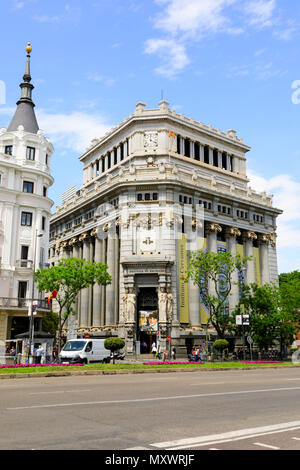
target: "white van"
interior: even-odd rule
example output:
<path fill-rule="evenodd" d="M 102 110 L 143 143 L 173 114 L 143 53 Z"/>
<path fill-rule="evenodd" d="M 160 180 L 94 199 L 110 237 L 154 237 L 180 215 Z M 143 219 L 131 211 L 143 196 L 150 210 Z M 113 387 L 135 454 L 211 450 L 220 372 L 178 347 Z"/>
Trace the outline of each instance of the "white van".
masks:
<path fill-rule="evenodd" d="M 59 354 L 59 358 L 61 362 L 72 363 L 82 363 L 86 364 L 94 362 L 110 363 L 110 351 L 104 347 L 104 339 L 75 339 L 73 340 L 69 340 L 64 346 Z"/>

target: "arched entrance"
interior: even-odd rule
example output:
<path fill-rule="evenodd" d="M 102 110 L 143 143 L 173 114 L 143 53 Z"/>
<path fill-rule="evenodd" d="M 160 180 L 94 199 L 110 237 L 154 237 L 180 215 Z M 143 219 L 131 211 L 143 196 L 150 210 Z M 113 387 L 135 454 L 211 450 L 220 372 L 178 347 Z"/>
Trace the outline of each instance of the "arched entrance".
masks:
<path fill-rule="evenodd" d="M 152 346 L 153 342 L 156 342 L 156 335 L 158 328 L 158 298 L 157 289 L 154 287 L 141 287 L 138 294 L 137 301 L 137 340 L 140 341 L 140 348 L 141 354 L 151 353 Z"/>

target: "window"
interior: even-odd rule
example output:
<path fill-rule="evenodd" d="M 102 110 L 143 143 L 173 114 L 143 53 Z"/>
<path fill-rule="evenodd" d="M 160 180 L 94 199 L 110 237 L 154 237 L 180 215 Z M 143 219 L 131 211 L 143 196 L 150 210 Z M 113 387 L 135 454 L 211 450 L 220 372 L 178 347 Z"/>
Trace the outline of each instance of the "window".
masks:
<path fill-rule="evenodd" d="M 21 260 L 28 260 L 29 246 L 21 246 Z"/>
<path fill-rule="evenodd" d="M 48 154 L 47 153 L 45 159 L 45 163 L 48 167 Z"/>
<path fill-rule="evenodd" d="M 195 160 L 198 160 L 199 162 L 200 158 L 200 148 L 198 143 L 196 141 L 194 145 L 194 150 Z"/>
<path fill-rule="evenodd" d="M 32 213 L 28 212 L 22 212 L 21 217 L 21 225 L 24 226 L 32 226 Z"/>
<path fill-rule="evenodd" d="M 82 216 L 75 218 L 74 225 L 75 223 L 75 226 L 80 224 L 82 221 Z"/>
<path fill-rule="evenodd" d="M 7 145 L 9 146 L 5 146 L 5 154 L 8 155 L 12 156 L 13 146 L 11 145 Z"/>
<path fill-rule="evenodd" d="M 158 193 L 153 193 L 153 195 L 152 199 L 155 201 L 159 200 L 158 199 Z"/>
<path fill-rule="evenodd" d="M 41 227 L 43 231 L 45 231 L 46 225 L 46 217 L 44 216 L 42 216 L 42 227 Z"/>
<path fill-rule="evenodd" d="M 213 165 L 217 167 L 218 167 L 218 151 L 214 149 L 213 152 Z"/>
<path fill-rule="evenodd" d="M 34 183 L 32 182 L 24 181 L 23 184 L 23 192 L 28 193 L 29 193 L 33 194 L 34 190 Z"/>
<path fill-rule="evenodd" d="M 204 148 L 204 162 L 208 164 L 209 164 L 209 148 L 210 147 L 206 146 Z"/>
<path fill-rule="evenodd" d="M 151 200 L 151 196 L 150 193 L 146 193 L 145 196 L 145 201 L 150 201 Z"/>
<path fill-rule="evenodd" d="M 27 289 L 27 281 L 19 281 L 18 290 L 18 298 L 23 299 L 27 298 L 26 297 Z"/>
<path fill-rule="evenodd" d="M 90 211 L 85 215 L 85 220 L 86 220 L 90 219 L 94 217 L 94 210 Z"/>
<path fill-rule="evenodd" d="M 224 151 L 222 154 L 222 168 L 225 170 L 227 170 L 227 155 Z"/>
<path fill-rule="evenodd" d="M 31 147 L 27 147 L 26 152 L 26 159 L 29 160 L 34 161 L 35 159 L 35 148 Z"/>
<path fill-rule="evenodd" d="M 72 221 L 65 224 L 65 226 L 66 230 L 70 229 L 72 227 L 73 223 Z"/>
<path fill-rule="evenodd" d="M 44 186 L 43 189 L 43 196 L 46 197 L 47 197 L 47 187 Z"/>

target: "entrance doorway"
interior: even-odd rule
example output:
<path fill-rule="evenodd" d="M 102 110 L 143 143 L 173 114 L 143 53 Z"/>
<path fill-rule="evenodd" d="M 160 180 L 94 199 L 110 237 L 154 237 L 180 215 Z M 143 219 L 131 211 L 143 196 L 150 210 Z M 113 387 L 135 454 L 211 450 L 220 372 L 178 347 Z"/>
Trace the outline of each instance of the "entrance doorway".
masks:
<path fill-rule="evenodd" d="M 155 287 L 150 287 L 146 288 L 141 288 L 137 300 L 138 313 L 137 332 L 137 340 L 140 341 L 140 348 L 141 354 L 147 354 L 151 353 L 152 349 L 152 345 L 156 340 L 156 334 L 158 330 L 158 296 Z"/>

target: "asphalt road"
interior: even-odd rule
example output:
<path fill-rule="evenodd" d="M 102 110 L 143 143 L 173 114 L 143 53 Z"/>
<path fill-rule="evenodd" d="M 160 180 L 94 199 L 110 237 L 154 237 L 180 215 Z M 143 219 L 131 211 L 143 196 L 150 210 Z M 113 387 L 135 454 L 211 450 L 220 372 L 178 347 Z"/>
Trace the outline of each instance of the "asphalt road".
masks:
<path fill-rule="evenodd" d="M 37 450 L 68 449 L 88 450 L 93 449 L 115 450 L 120 449 L 179 450 L 248 449 L 259 450 L 300 449 L 300 368 L 241 371 L 210 371 L 161 374 L 86 376 L 0 380 L 0 449 L 33 449 Z"/>

